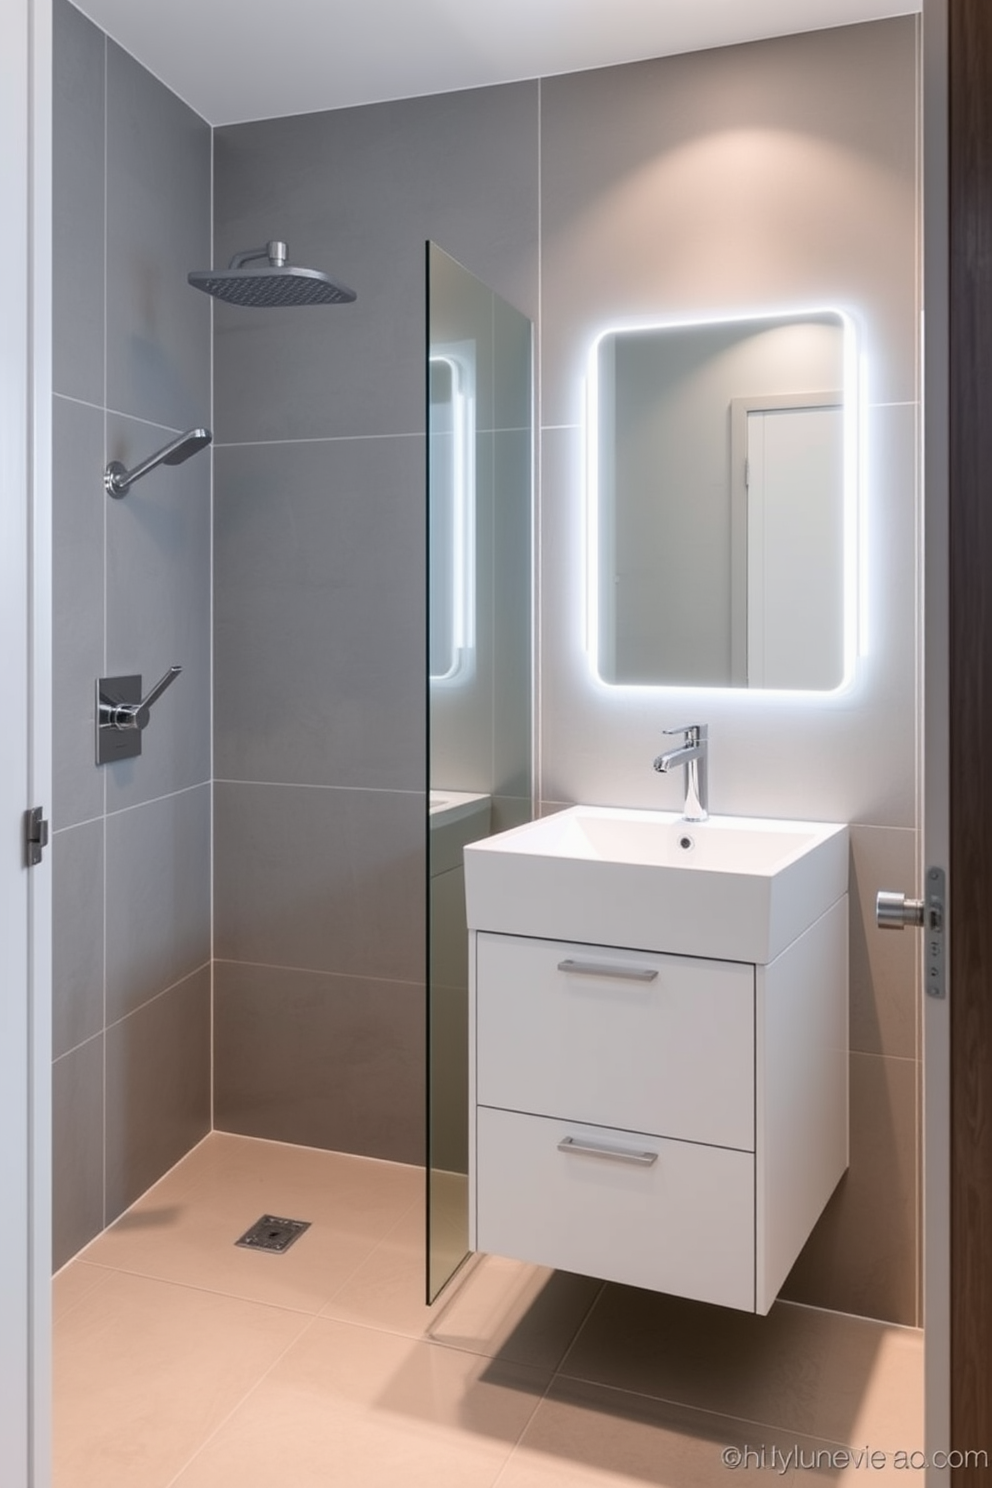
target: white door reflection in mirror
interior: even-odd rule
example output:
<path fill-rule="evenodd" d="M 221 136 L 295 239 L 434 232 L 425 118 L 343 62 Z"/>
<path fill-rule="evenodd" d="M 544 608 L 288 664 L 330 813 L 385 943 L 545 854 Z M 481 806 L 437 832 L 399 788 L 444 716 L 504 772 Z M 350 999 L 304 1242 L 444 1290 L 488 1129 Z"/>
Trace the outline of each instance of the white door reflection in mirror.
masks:
<path fill-rule="evenodd" d="M 745 473 L 747 506 L 746 583 L 746 686 L 767 688 L 829 690 L 837 686 L 844 674 L 843 621 L 844 556 L 841 525 L 836 519 L 843 482 L 843 411 L 834 405 L 803 408 L 781 407 L 747 411 Z"/>

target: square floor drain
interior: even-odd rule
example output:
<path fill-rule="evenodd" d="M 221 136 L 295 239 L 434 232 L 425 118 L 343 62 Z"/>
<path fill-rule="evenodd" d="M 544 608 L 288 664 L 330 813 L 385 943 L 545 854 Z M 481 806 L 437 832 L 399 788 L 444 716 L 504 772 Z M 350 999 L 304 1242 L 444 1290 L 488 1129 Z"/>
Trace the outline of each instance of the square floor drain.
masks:
<path fill-rule="evenodd" d="M 309 1226 L 311 1222 L 293 1220 L 269 1215 L 264 1215 L 234 1243 L 238 1246 L 280 1254 L 285 1252 Z"/>

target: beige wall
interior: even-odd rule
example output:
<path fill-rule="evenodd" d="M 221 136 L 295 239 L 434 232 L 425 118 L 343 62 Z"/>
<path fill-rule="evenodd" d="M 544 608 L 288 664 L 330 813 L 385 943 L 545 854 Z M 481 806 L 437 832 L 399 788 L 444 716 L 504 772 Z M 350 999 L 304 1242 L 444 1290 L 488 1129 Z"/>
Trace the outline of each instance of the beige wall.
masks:
<path fill-rule="evenodd" d="M 710 724 L 712 811 L 852 822 L 852 1165 L 788 1282 L 785 1294 L 814 1304 L 911 1323 L 917 1321 L 917 1160 L 919 1048 L 914 948 L 906 938 L 880 936 L 873 926 L 872 901 L 877 887 L 915 884 L 918 822 L 918 331 L 917 30 L 915 18 L 898 19 L 542 81 L 542 127 L 540 789 L 545 803 L 577 801 L 675 809 L 682 782 L 651 771 L 664 727 L 694 720 Z M 587 349 L 597 332 L 626 318 L 726 316 L 826 304 L 847 311 L 858 324 L 863 373 L 864 650 L 853 686 L 843 694 L 806 697 L 692 689 L 612 689 L 593 680 L 582 646 L 582 377 Z"/>

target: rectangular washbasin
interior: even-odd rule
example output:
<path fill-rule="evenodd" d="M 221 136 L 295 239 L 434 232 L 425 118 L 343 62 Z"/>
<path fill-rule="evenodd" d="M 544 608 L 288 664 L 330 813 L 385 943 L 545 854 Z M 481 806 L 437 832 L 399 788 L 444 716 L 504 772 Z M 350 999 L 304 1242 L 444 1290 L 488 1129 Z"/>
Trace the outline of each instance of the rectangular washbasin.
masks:
<path fill-rule="evenodd" d="M 710 817 L 705 823 L 687 823 L 674 813 L 603 807 L 577 806 L 473 844 L 465 849 L 468 925 L 474 929 L 760 963 L 770 962 L 848 890 L 848 828 L 838 824 L 736 817 Z"/>

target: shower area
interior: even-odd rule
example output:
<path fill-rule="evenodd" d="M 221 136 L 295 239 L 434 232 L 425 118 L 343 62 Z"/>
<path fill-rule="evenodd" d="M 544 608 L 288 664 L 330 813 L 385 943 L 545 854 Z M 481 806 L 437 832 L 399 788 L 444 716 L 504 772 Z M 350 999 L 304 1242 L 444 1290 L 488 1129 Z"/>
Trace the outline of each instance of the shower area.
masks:
<path fill-rule="evenodd" d="M 471 185 L 490 137 L 514 136 L 513 89 L 502 91 L 467 134 L 432 100 L 387 107 L 211 128 L 65 0 L 55 0 L 55 667 L 54 1268 L 62 1267 L 211 1131 L 423 1168 L 425 1145 L 427 846 L 425 241 L 434 236 L 526 310 L 535 299 L 530 238 L 507 229 L 522 183 L 513 169 Z M 521 770 L 475 708 L 443 754 L 444 787 L 496 798 L 494 822 L 530 812 L 529 713 L 525 697 Z M 435 1020 L 435 1066 L 460 1048 L 462 974 L 447 955 L 446 1017 Z M 508 671 L 481 650 L 474 695 Z M 459 1109 L 458 1085 L 438 1095 L 436 1130 Z M 439 1138 L 442 1163 L 464 1165 L 458 1133 Z M 490 461 L 486 501 L 492 501 L 493 421 L 476 411 Z M 491 345 L 476 392 L 491 398 Z M 512 475 L 529 479 L 530 434 L 523 449 Z M 529 597 L 529 534 L 524 531 L 522 597 Z M 244 1228 L 276 1206 L 261 1195 Z M 492 578 L 474 579 L 491 607 Z"/>

